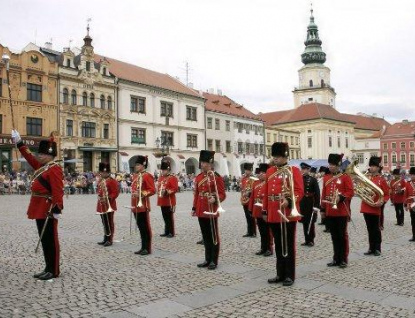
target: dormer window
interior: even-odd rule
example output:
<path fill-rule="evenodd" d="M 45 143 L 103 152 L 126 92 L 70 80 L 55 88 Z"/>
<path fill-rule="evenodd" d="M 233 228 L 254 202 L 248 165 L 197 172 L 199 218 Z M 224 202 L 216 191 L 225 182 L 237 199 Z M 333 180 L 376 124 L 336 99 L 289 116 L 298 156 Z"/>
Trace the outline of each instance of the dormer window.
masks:
<path fill-rule="evenodd" d="M 102 74 L 105 75 L 107 74 L 107 70 L 106 67 L 103 67 Z"/>
<path fill-rule="evenodd" d="M 86 63 L 86 71 L 90 71 L 91 67 L 91 64 L 88 60 Z"/>
<path fill-rule="evenodd" d="M 69 57 L 66 61 L 66 67 L 71 67 L 71 60 Z"/>

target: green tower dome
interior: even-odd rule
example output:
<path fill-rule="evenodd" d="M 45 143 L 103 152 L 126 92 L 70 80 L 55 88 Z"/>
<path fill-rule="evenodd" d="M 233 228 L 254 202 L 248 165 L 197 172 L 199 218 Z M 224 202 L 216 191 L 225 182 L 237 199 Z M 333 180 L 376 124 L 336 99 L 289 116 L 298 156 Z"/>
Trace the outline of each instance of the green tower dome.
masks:
<path fill-rule="evenodd" d="M 311 11 L 310 22 L 307 29 L 307 38 L 304 43 L 306 47 L 304 51 L 301 56 L 302 61 L 305 65 L 314 63 L 323 64 L 326 60 L 326 55 L 323 51 L 321 46 L 322 42 L 319 37 L 318 32 L 318 28 L 314 21 L 313 10 L 312 8 Z"/>

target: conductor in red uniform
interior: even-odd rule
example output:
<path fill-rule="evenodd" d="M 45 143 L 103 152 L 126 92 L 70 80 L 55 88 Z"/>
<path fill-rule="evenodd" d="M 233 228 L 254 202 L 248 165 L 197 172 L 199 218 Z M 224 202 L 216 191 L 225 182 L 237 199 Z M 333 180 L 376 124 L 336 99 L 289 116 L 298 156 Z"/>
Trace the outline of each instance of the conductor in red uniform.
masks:
<path fill-rule="evenodd" d="M 162 214 L 165 224 L 164 233 L 159 236 L 171 238 L 175 236 L 175 232 L 174 215 L 176 204 L 176 195 L 175 195 L 178 190 L 178 180 L 176 176 L 170 174 L 171 167 L 169 161 L 163 161 L 161 164 L 161 175 L 158 180 L 157 201 L 157 205 L 161 207 Z"/>
<path fill-rule="evenodd" d="M 147 156 L 142 156 L 137 156 L 135 168 L 136 173 L 133 177 L 131 188 L 132 197 L 131 201 L 132 211 L 136 220 L 137 225 L 139 229 L 141 238 L 141 249 L 133 253 L 143 255 L 151 254 L 152 233 L 151 229 L 149 212 L 151 210 L 149 198 L 155 194 L 155 185 L 153 176 L 145 170 L 148 165 L 148 160 Z"/>
<path fill-rule="evenodd" d="M 328 161 L 330 174 L 326 174 L 323 179 L 321 202 L 321 209 L 325 216 L 326 221 L 330 231 L 333 244 L 334 253 L 333 260 L 326 265 L 330 267 L 337 266 L 342 268 L 346 268 L 348 263 L 349 244 L 347 226 L 350 216 L 350 212 L 349 208 L 351 200 L 354 195 L 353 183 L 350 176 L 340 172 L 340 168 L 343 155 L 341 154 L 329 154 Z"/>
<path fill-rule="evenodd" d="M 302 198 L 304 193 L 303 186 L 303 181 L 300 170 L 296 167 L 292 167 L 288 165 L 289 147 L 287 143 L 277 142 L 272 145 L 272 154 L 274 165 L 269 168 L 266 173 L 266 182 L 264 187 L 263 212 L 265 216 L 274 237 L 275 249 L 277 260 L 276 265 L 277 273 L 276 277 L 268 280 L 269 283 L 277 283 L 282 282 L 284 286 L 290 286 L 295 282 L 296 238 L 296 228 L 297 222 L 301 217 L 298 212 L 299 207 L 299 203 Z"/>
<path fill-rule="evenodd" d="M 58 219 L 61 215 L 63 208 L 63 172 L 61 166 L 54 160 L 57 155 L 57 146 L 53 139 L 40 141 L 37 159 L 23 143 L 18 132 L 14 129 L 11 135 L 19 150 L 23 156 L 35 171 L 31 183 L 31 197 L 27 213 L 29 219 L 35 219 L 39 234 L 40 235 L 46 221 L 45 230 L 41 241 L 46 265 L 43 271 L 33 276 L 41 280 L 47 280 L 58 277 L 60 274 L 59 262 L 60 256 L 60 252 L 58 234 Z"/>
<path fill-rule="evenodd" d="M 209 269 L 213 270 L 217 268 L 220 248 L 220 241 L 218 227 L 218 221 L 219 213 L 218 211 L 219 203 L 225 200 L 226 196 L 223 178 L 218 174 L 212 170 L 213 166 L 215 151 L 201 150 L 199 160 L 201 168 L 201 173 L 195 177 L 195 182 L 194 201 L 193 203 L 192 214 L 198 217 L 198 219 L 204 243 L 205 253 L 205 261 L 197 265 L 199 267 L 206 267 Z"/>
<path fill-rule="evenodd" d="M 119 194 L 118 182 L 114 179 L 110 177 L 110 165 L 107 163 L 99 163 L 99 171 L 101 179 L 98 185 L 98 192 L 97 213 L 100 214 L 104 229 L 104 238 L 102 242 L 97 243 L 106 247 L 113 245 L 114 229 L 114 213 L 117 209 L 116 200 Z"/>
<path fill-rule="evenodd" d="M 255 255 L 262 255 L 266 257 L 272 255 L 273 245 L 273 240 L 271 230 L 262 215 L 262 203 L 265 193 L 264 194 L 265 176 L 269 165 L 265 163 L 261 163 L 255 172 L 259 180 L 255 181 L 253 184 L 252 194 L 250 198 L 249 205 L 249 210 L 252 211 L 252 215 L 256 220 L 261 239 L 261 246 L 260 250 Z"/>
<path fill-rule="evenodd" d="M 404 226 L 404 204 L 405 200 L 406 182 L 405 180 L 401 178 L 400 169 L 398 168 L 393 170 L 392 174 L 393 174 L 394 179 L 391 180 L 390 185 L 390 199 L 394 206 L 396 214 L 397 226 Z"/>
<path fill-rule="evenodd" d="M 385 204 L 389 199 L 389 188 L 385 179 L 380 174 L 382 169 L 381 162 L 381 158 L 376 156 L 372 156 L 369 160 L 369 171 L 368 178 L 383 191 L 384 196 L 382 201 L 378 202 L 376 206 L 372 206 L 362 200 L 361 207 L 361 213 L 363 213 L 367 228 L 368 232 L 369 240 L 369 247 L 368 251 L 363 254 L 370 255 L 381 256 L 381 244 L 382 240 L 380 219 L 382 210 Z M 377 196 L 372 199 L 376 202 L 380 200 Z"/>

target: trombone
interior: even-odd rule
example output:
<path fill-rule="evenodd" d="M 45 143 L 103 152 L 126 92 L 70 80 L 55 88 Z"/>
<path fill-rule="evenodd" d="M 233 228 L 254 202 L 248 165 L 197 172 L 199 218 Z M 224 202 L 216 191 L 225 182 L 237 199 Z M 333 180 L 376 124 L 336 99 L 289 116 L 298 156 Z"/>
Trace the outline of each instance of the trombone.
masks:
<path fill-rule="evenodd" d="M 100 186 L 102 190 L 102 197 L 98 196 L 99 197 L 98 199 L 100 203 L 100 204 L 102 208 L 102 201 L 100 200 L 104 199 L 106 201 L 105 203 L 108 207 L 106 211 L 104 212 L 97 212 L 97 214 L 101 215 L 105 220 L 106 224 L 106 226 L 104 222 L 104 231 L 106 236 L 111 236 L 111 231 L 108 213 L 113 212 L 114 212 L 110 204 L 107 186 L 106 185 L 106 180 L 104 179 L 100 182 Z"/>
<path fill-rule="evenodd" d="M 139 199 L 137 205 L 135 206 L 140 208 L 143 207 L 142 198 L 142 184 L 143 180 L 142 175 L 143 174 L 139 173 L 137 187 L 139 188 L 138 191 L 138 195 Z"/>

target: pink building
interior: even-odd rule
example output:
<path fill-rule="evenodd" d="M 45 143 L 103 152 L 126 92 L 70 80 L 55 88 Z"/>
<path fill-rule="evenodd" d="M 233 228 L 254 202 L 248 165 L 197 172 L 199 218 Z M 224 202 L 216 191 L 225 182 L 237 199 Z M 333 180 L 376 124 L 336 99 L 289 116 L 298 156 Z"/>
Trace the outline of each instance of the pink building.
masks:
<path fill-rule="evenodd" d="M 383 159 L 384 171 L 391 171 L 396 168 L 407 170 L 412 166 L 415 166 L 415 121 L 402 120 L 402 122 L 396 123 L 386 128 L 384 134 L 380 137 L 381 155 Z"/>

